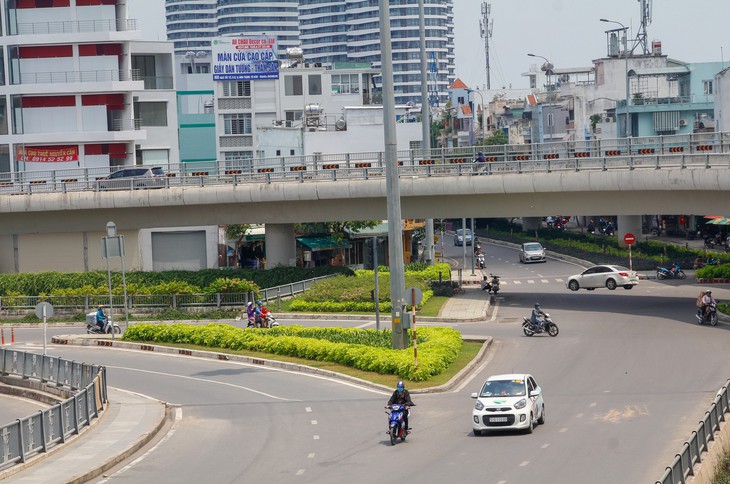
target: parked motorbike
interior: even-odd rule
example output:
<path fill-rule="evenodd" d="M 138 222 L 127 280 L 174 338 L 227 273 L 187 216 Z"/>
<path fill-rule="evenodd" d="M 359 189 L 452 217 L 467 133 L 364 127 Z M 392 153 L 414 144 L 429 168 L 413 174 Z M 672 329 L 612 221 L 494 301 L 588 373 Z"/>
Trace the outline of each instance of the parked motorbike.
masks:
<path fill-rule="evenodd" d="M 679 265 L 675 263 L 670 268 L 662 267 L 661 266 L 657 267 L 656 275 L 657 279 L 685 279 L 686 275 Z"/>
<path fill-rule="evenodd" d="M 280 326 L 276 319 L 271 312 L 266 306 L 263 306 L 261 310 L 261 316 L 259 317 L 257 316 L 254 320 L 250 319 L 248 320 L 247 327 L 266 328 L 270 328 Z"/>
<path fill-rule="evenodd" d="M 549 336 L 554 337 L 558 335 L 559 331 L 558 327 L 550 318 L 548 313 L 545 313 L 544 320 L 537 328 L 534 326 L 530 318 L 523 317 L 523 323 L 522 328 L 525 335 L 530 337 L 536 334 L 546 332 Z"/>
<path fill-rule="evenodd" d="M 492 279 L 485 279 L 485 283 L 482 289 L 490 293 L 495 295 L 499 292 L 500 288 L 500 276 L 496 275 L 490 273 L 489 275 Z"/>
<path fill-rule="evenodd" d="M 116 334 L 121 334 L 121 329 L 119 325 L 113 322 L 109 315 L 105 320 L 103 331 L 97 324 L 96 321 L 96 312 L 93 312 L 86 315 L 87 334 L 112 334 L 112 330 Z"/>
<path fill-rule="evenodd" d="M 708 308 L 703 311 L 703 308 L 698 308 L 696 315 L 697 320 L 698 324 L 708 323 L 712 326 L 716 326 L 718 322 L 717 310 L 716 303 L 711 303 Z"/>
<path fill-rule="evenodd" d="M 409 408 L 407 406 L 398 404 L 388 405 L 388 411 L 384 412 L 388 415 L 388 423 L 389 427 L 386 433 L 390 435 L 390 439 L 391 445 L 395 445 L 397 438 L 405 442 L 407 435 L 411 432 L 405 428 L 404 419 L 405 412 L 409 412 Z"/>

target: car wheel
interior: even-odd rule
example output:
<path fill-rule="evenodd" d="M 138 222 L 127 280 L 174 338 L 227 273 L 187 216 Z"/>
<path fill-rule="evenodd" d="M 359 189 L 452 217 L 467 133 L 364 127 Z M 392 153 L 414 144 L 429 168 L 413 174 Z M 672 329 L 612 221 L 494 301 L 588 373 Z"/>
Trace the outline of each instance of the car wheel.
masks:
<path fill-rule="evenodd" d="M 570 280 L 568 284 L 568 288 L 573 291 L 577 291 L 580 287 L 578 282 L 575 280 Z"/>
<path fill-rule="evenodd" d="M 532 434 L 534 429 L 534 422 L 533 415 L 531 412 L 529 418 L 530 419 L 528 427 L 526 429 L 526 433 L 528 434 Z"/>
<path fill-rule="evenodd" d="M 479 436 L 483 435 L 483 434 L 482 430 L 474 429 L 473 428 L 473 432 L 475 436 Z"/>
<path fill-rule="evenodd" d="M 627 285 L 622 287 L 626 290 L 630 290 L 634 287 L 631 285 Z"/>
<path fill-rule="evenodd" d="M 617 284 L 615 280 L 613 279 L 608 279 L 606 282 L 606 287 L 610 290 L 615 290 L 617 286 Z"/>
<path fill-rule="evenodd" d="M 545 408 L 543 404 L 541 410 L 541 415 L 537 422 L 540 426 L 541 425 L 545 424 Z"/>

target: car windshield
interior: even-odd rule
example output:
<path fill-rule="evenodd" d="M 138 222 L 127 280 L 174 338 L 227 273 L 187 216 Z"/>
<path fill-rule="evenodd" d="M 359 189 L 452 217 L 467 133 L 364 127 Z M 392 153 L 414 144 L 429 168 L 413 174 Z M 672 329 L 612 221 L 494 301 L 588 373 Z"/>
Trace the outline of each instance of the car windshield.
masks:
<path fill-rule="evenodd" d="M 524 246 L 524 250 L 527 251 L 538 251 L 543 249 L 541 245 L 537 243 L 533 243 L 535 244 L 525 244 Z"/>
<path fill-rule="evenodd" d="M 152 169 L 152 173 L 155 175 L 159 176 L 163 176 L 165 175 L 164 171 L 160 168 L 158 167 L 156 167 Z"/>
<path fill-rule="evenodd" d="M 481 391 L 481 397 L 492 397 L 505 396 L 512 397 L 525 395 L 525 385 L 523 380 L 495 380 L 491 381 L 487 381 Z"/>

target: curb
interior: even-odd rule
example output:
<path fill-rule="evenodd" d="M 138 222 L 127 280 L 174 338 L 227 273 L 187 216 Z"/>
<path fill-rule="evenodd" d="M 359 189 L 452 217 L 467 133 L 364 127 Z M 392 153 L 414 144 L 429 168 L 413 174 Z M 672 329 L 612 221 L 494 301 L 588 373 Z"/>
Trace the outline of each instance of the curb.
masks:
<path fill-rule="evenodd" d="M 730 279 L 718 278 L 698 278 L 696 279 L 698 283 L 709 284 L 725 284 L 730 283 Z"/>
<path fill-rule="evenodd" d="M 151 431 L 143 435 L 129 447 L 114 456 L 96 468 L 91 470 L 80 476 L 65 482 L 64 484 L 81 484 L 89 481 L 101 475 L 106 471 L 112 468 L 132 456 L 150 442 L 164 427 L 167 421 L 173 422 L 174 418 L 174 406 L 166 402 L 159 402 L 165 405 L 163 416 Z"/>
<path fill-rule="evenodd" d="M 345 381 L 369 388 L 389 392 L 392 388 L 347 375 L 300 364 L 222 353 L 211 351 L 181 349 L 173 347 L 126 342 L 111 339 L 87 338 L 76 336 L 54 336 L 51 343 L 67 345 L 111 347 L 202 358 L 247 363 L 262 366 L 266 366 L 328 377 Z M 483 345 L 476 357 L 460 371 L 448 382 L 437 387 L 414 390 L 410 393 L 438 393 L 448 391 L 457 385 L 477 365 L 482 361 L 487 350 L 493 342 L 493 338 L 488 336 L 483 338 L 471 337 L 462 340 L 474 342 L 483 341 Z"/>

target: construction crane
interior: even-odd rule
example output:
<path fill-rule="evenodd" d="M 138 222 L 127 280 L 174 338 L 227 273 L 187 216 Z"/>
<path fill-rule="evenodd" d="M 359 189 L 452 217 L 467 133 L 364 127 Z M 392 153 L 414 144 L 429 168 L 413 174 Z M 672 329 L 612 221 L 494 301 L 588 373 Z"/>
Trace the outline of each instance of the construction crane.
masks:
<path fill-rule="evenodd" d="M 485 2 L 483 2 L 481 6 L 482 19 L 480 19 L 480 36 L 484 39 L 485 45 L 486 73 L 487 89 L 491 89 L 491 84 L 490 49 L 490 40 L 492 36 L 493 26 L 493 20 L 490 20 L 489 16 L 491 12 L 491 5 Z"/>

